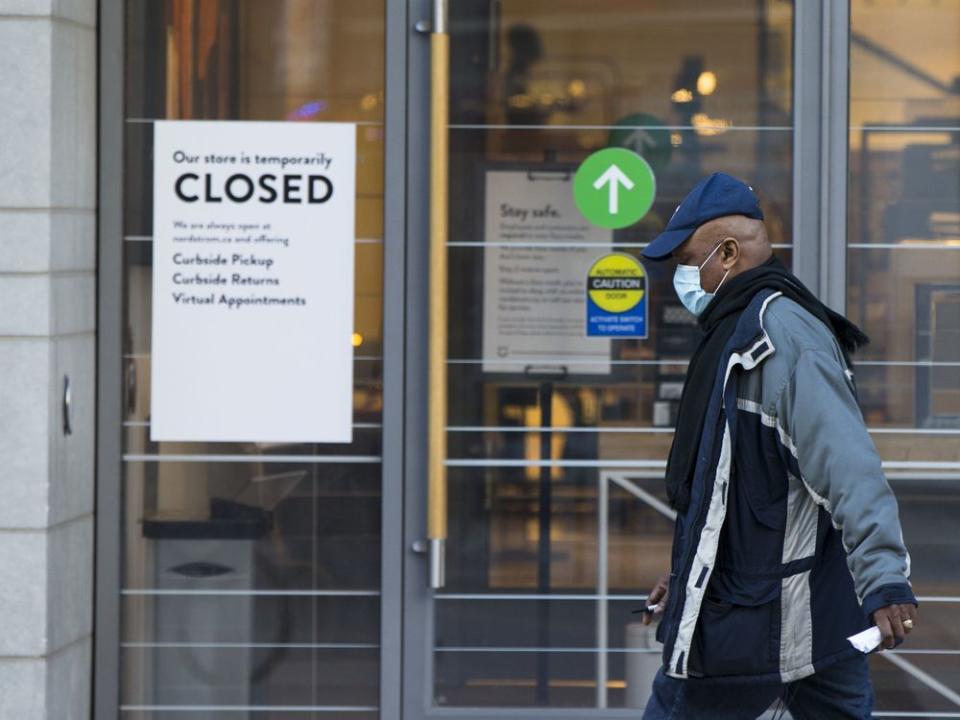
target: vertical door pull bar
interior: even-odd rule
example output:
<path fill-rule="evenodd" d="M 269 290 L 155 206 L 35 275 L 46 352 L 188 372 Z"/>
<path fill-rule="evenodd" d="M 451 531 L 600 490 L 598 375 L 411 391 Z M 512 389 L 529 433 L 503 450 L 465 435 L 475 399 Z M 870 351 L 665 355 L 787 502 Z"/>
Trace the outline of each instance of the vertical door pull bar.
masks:
<path fill-rule="evenodd" d="M 430 251 L 428 447 L 428 496 L 429 580 L 431 589 L 439 589 L 445 586 L 445 548 L 447 529 L 446 430 L 447 420 L 447 328 L 448 273 L 447 266 L 448 207 L 448 129 L 449 107 L 449 36 L 447 31 L 448 13 L 447 0 L 433 0 L 431 44 L 430 211 Z"/>

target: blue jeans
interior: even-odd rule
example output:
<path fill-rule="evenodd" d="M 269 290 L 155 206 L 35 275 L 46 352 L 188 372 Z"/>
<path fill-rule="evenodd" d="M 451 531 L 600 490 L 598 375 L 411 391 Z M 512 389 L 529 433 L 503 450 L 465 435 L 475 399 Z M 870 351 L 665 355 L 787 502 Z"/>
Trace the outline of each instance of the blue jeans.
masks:
<path fill-rule="evenodd" d="M 778 698 L 784 701 L 794 720 L 870 719 L 873 706 L 873 692 L 866 655 L 834 664 L 815 674 L 785 685 L 756 683 L 725 683 L 710 681 L 680 680 L 666 676 L 661 668 L 653 682 L 653 692 L 642 717 L 647 720 L 755 720 Z"/>

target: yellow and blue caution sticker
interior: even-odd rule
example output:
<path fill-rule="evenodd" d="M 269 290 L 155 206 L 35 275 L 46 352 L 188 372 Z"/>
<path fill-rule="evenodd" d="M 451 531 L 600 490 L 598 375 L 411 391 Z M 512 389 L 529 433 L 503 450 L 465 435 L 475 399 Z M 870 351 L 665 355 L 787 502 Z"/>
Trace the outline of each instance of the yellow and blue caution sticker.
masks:
<path fill-rule="evenodd" d="M 622 253 L 613 253 L 601 257 L 594 262 L 587 275 L 586 300 L 586 335 L 594 337 L 647 338 L 647 277 L 643 266 L 634 256 Z"/>

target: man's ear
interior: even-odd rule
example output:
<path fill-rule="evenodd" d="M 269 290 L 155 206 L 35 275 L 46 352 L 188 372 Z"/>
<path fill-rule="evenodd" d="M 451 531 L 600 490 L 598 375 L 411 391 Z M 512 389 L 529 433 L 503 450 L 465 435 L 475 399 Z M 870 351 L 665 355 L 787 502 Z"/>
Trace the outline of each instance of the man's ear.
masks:
<path fill-rule="evenodd" d="M 722 247 L 720 251 L 721 257 L 721 263 L 724 269 L 728 270 L 736 265 L 742 253 L 738 240 L 731 236 L 727 236 L 722 242 Z"/>

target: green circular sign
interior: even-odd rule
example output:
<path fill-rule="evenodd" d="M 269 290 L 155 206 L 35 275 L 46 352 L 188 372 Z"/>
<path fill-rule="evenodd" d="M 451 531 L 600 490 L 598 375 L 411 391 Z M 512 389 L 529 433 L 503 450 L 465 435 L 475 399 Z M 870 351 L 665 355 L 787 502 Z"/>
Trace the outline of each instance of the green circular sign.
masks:
<path fill-rule="evenodd" d="M 573 191 L 576 204 L 583 216 L 592 223 L 601 227 L 615 229 L 626 227 L 640 220 L 651 208 L 655 195 L 656 186 L 654 174 L 648 163 L 636 153 L 622 148 L 608 148 L 593 153 L 583 161 L 575 173 Z"/>

